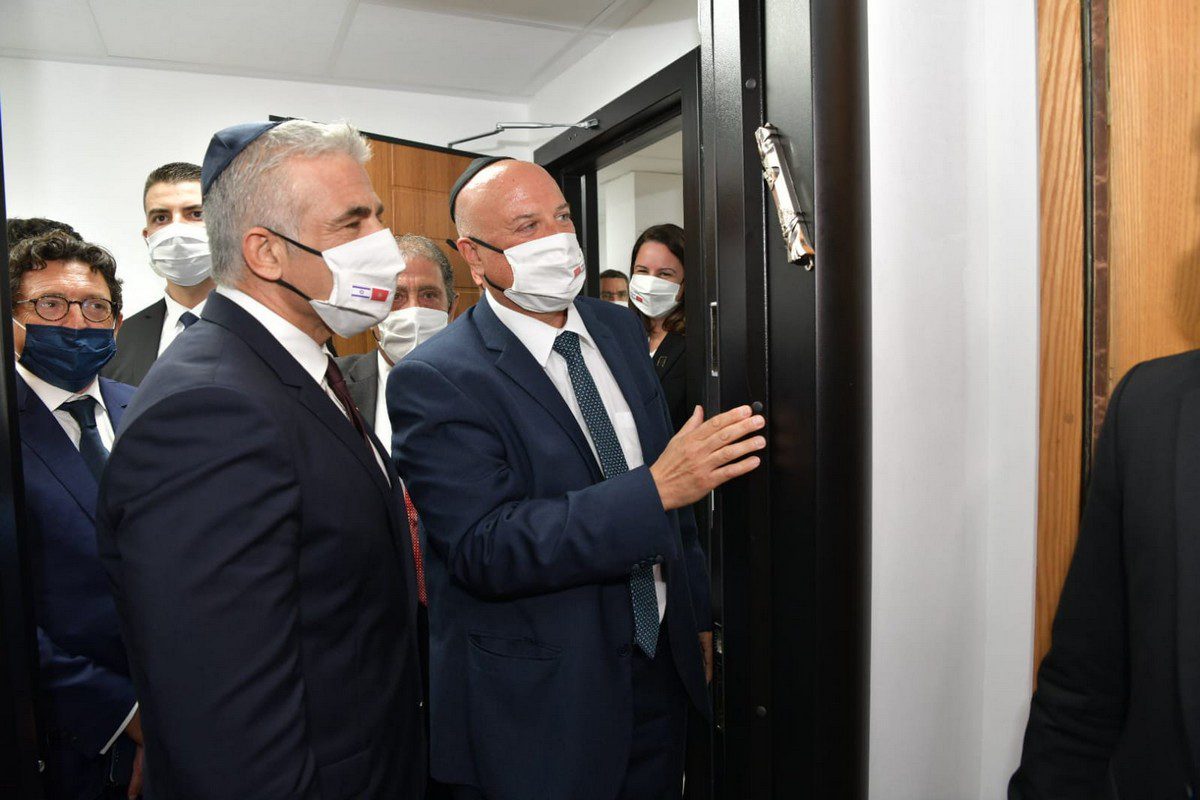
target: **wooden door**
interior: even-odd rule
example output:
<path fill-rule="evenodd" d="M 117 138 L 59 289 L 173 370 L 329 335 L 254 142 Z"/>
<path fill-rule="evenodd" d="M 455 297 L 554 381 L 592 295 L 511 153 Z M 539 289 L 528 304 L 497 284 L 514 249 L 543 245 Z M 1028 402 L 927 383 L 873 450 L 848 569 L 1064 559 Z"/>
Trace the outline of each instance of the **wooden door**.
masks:
<path fill-rule="evenodd" d="M 1110 392 L 1129 369 L 1141 361 L 1200 347 L 1200 69 L 1196 68 L 1195 48 L 1200 39 L 1200 6 L 1189 0 L 1039 0 L 1039 88 L 1041 111 L 1041 392 L 1035 669 L 1049 648 L 1052 622 L 1075 544 L 1093 442 L 1101 427 Z"/>
<path fill-rule="evenodd" d="M 420 145 L 367 134 L 374 157 L 365 165 L 374 187 L 385 206 L 384 222 L 396 235 L 417 234 L 431 238 L 447 254 L 454 269 L 454 287 L 459 299 L 456 313 L 462 314 L 480 298 L 480 291 L 473 283 L 466 262 L 443 240 L 458 238 L 448 208 L 449 194 L 454 182 L 472 160 L 473 154 Z M 339 355 L 368 352 L 376 346 L 372 335 L 369 331 L 349 339 L 336 336 L 334 340 Z"/>

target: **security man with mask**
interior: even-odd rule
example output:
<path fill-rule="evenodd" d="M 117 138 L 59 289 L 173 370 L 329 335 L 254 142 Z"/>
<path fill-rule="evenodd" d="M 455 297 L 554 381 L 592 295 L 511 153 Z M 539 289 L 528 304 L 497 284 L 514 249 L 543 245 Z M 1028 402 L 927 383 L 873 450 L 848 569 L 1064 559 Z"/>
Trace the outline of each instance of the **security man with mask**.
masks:
<path fill-rule="evenodd" d="M 145 223 L 142 234 L 148 248 L 150 268 L 167 283 L 163 298 L 130 316 L 121 330 L 118 354 L 106 368 L 104 375 L 137 387 L 154 362 L 180 333 L 200 318 L 206 299 L 214 286 L 211 274 L 211 258 L 204 220 L 200 181 L 202 167 L 184 162 L 172 162 L 155 169 L 146 179 L 143 192 Z"/>
<path fill-rule="evenodd" d="M 146 778 L 149 796 L 194 798 L 410 798 L 424 792 L 426 765 L 415 619 L 416 581 L 399 480 L 383 447 L 352 401 L 341 371 L 322 345 L 331 335 L 356 336 L 385 319 L 404 263 L 363 165 L 371 154 L 366 140 L 350 126 L 293 121 L 236 125 L 214 134 L 204 160 L 202 186 L 216 289 L 205 304 L 203 316 L 160 357 L 125 414 L 101 493 L 97 540 L 116 600 L 146 727 Z"/>
<path fill-rule="evenodd" d="M 714 488 L 757 467 L 764 419 L 744 406 L 705 420 L 700 408 L 674 438 L 641 325 L 634 315 L 599 299 L 579 297 L 585 267 L 568 206 L 555 180 L 538 165 L 514 160 L 482 159 L 474 162 L 450 193 L 460 249 L 484 295 L 465 315 L 398 364 L 388 377 L 387 398 L 393 429 L 393 452 L 427 531 L 425 570 L 429 596 L 432 778 L 453 785 L 458 800 L 526 800 L 537 797 L 601 800 L 679 797 L 687 714 L 710 713 L 706 680 L 711 662 L 711 617 L 708 576 L 689 505 Z"/>
<path fill-rule="evenodd" d="M 111 254 L 58 230 L 19 242 L 10 255 L 16 357 L 16 384 L 39 662 L 39 700 L 45 716 L 43 786 L 48 800 L 83 800 L 138 796 L 142 782 L 142 736 L 141 719 L 115 607 L 96 548 L 95 521 L 98 484 L 133 388 L 98 376 L 115 351 L 114 333 L 121 326 L 121 288 Z"/>

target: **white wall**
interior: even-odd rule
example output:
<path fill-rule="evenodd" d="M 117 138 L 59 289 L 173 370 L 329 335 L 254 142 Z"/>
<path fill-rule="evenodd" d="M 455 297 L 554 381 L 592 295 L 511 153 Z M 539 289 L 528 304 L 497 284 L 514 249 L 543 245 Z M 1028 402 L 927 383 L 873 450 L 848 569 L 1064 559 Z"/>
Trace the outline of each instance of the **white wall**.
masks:
<path fill-rule="evenodd" d="M 1003 797 L 1005 783 L 1017 761 L 1031 686 L 1034 587 L 1038 349 L 1036 41 L 1034 0 L 915 0 L 906 4 L 877 1 L 869 5 L 873 285 L 873 545 L 870 779 L 872 797 L 920 800 Z"/>
<path fill-rule="evenodd" d="M 697 0 L 655 0 L 600 45 L 539 90 L 530 102 L 529 119 L 552 122 L 576 122 L 613 100 L 699 45 Z M 535 147 L 553 138 L 561 131 L 551 131 L 529 138 Z"/>
<path fill-rule="evenodd" d="M 86 237 L 113 250 L 125 285 L 127 313 L 138 310 L 160 296 L 163 284 L 149 269 L 140 233 L 144 223 L 140 198 L 145 177 L 152 169 L 168 161 L 201 161 L 212 133 L 227 125 L 278 115 L 304 117 L 321 121 L 347 120 L 370 132 L 441 145 L 490 127 L 499 119 L 526 119 L 526 105 L 428 94 L 170 71 L 0 58 L 0 110 L 2 114 L 6 195 L 9 216 L 46 216 L 71 223 Z M 530 151 L 522 142 L 501 138 L 471 143 L 472 149 L 528 157 Z"/>
<path fill-rule="evenodd" d="M 599 242 L 600 270 L 616 269 L 629 275 L 631 265 L 629 259 L 633 246 L 641 232 L 654 225 L 668 223 L 684 226 L 683 180 L 680 174 L 632 171 L 599 185 L 598 202 L 601 209 L 600 220 L 602 231 Z"/>

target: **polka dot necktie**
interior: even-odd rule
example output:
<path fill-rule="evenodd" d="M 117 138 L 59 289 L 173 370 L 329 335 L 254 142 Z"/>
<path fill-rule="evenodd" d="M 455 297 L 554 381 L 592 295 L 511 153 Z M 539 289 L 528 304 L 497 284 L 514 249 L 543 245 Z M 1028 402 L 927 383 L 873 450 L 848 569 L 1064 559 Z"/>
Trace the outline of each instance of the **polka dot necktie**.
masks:
<path fill-rule="evenodd" d="M 583 359 L 578 334 L 565 330 L 556 338 L 553 348 L 566 361 L 573 390 L 599 458 L 602 471 L 606 479 L 628 472 L 628 466 L 613 426 L 591 375 Z M 629 582 L 634 617 L 635 643 L 650 659 L 655 656 L 659 625 L 658 608 L 652 566 L 636 566 L 630 574 Z"/>

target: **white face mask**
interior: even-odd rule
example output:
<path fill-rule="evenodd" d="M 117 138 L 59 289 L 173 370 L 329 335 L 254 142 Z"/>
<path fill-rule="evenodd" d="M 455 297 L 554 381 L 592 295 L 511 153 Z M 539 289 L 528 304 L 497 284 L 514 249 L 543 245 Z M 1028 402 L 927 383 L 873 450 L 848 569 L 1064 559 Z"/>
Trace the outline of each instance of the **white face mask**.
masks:
<path fill-rule="evenodd" d="M 206 228 L 203 224 L 173 223 L 153 232 L 146 240 L 149 251 L 151 267 L 160 277 L 180 286 L 189 287 L 198 285 L 211 275 L 211 258 Z"/>
<path fill-rule="evenodd" d="M 513 274 L 513 286 L 503 290 L 485 278 L 489 284 L 503 293 L 519 306 L 529 312 L 546 313 L 562 311 L 571 304 L 583 286 L 586 277 L 583 254 L 575 234 L 563 232 L 527 242 L 502 250 L 472 237 L 472 241 L 496 252 L 502 252 L 510 264 Z"/>
<path fill-rule="evenodd" d="M 628 301 L 622 300 L 611 300 L 607 302 L 609 302 L 617 305 L 624 308 L 628 308 L 629 304 Z"/>
<path fill-rule="evenodd" d="M 391 363 L 396 364 L 413 351 L 416 347 L 442 330 L 448 325 L 449 317 L 447 312 L 420 306 L 415 306 L 390 312 L 379 325 L 379 345 Z"/>
<path fill-rule="evenodd" d="M 648 317 L 656 319 L 666 316 L 679 305 L 678 296 L 681 290 L 680 284 L 646 274 L 632 275 L 629 284 L 629 296 L 635 307 Z"/>
<path fill-rule="evenodd" d="M 347 338 L 357 335 L 380 323 L 389 314 L 398 276 L 405 268 L 404 259 L 390 230 L 384 229 L 324 251 L 318 251 L 274 231 L 278 236 L 305 251 L 322 257 L 333 276 L 333 284 L 328 301 L 313 300 L 282 279 L 276 281 L 307 299 L 326 325 L 337 335 Z"/>

